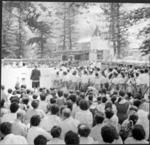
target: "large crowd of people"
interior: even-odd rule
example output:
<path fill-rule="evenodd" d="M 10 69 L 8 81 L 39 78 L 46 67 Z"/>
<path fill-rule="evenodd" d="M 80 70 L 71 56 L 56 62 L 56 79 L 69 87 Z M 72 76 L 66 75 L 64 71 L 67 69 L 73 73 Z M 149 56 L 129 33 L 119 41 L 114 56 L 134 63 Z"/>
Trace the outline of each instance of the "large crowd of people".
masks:
<path fill-rule="evenodd" d="M 1 85 L 0 116 L 0 144 L 31 144 L 35 145 L 62 144 L 67 144 L 65 145 L 74 144 L 76 145 L 81 144 L 149 144 L 150 139 L 149 130 L 149 122 L 150 118 L 149 109 L 149 103 L 150 99 L 149 90 L 149 69 L 145 67 L 124 66 L 106 67 L 87 65 L 89 66 L 72 67 L 68 66 L 64 66 L 53 68 L 55 75 L 53 79 L 52 86 L 51 88 L 45 87 L 40 88 L 40 78 L 42 75 L 39 70 L 37 70 L 38 74 L 38 84 L 32 84 L 33 89 L 28 88 L 28 84 L 23 83 L 21 84 L 16 84 L 15 88 L 10 88 L 6 91 L 5 86 Z M 34 75 L 32 70 L 31 79 L 36 78 L 36 73 Z M 35 69 L 38 69 L 37 65 Z"/>

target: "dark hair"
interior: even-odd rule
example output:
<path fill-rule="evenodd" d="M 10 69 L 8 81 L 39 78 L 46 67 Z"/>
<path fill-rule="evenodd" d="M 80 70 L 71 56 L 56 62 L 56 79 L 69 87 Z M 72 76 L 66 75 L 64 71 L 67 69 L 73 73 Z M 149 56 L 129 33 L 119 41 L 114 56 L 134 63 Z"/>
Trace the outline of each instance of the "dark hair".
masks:
<path fill-rule="evenodd" d="M 111 126 L 112 125 L 107 126 L 109 125 L 106 125 L 102 127 L 101 131 L 101 135 L 103 139 L 103 141 L 107 143 L 112 143 L 116 138 L 116 134 L 115 136 L 114 131 L 116 131 L 115 127 Z"/>
<path fill-rule="evenodd" d="M 35 94 L 34 93 L 32 97 L 34 98 L 32 99 L 37 99 L 39 97 Z"/>
<path fill-rule="evenodd" d="M 26 98 L 22 98 L 22 103 L 26 105 L 28 105 L 29 101 L 29 98 L 25 97 Z"/>
<path fill-rule="evenodd" d="M 142 125 L 136 124 L 138 125 L 135 125 L 132 131 L 132 135 L 134 139 L 139 140 L 143 140 L 145 137 L 145 131 Z"/>
<path fill-rule="evenodd" d="M 33 100 L 31 104 L 31 105 L 34 109 L 38 108 L 39 104 L 39 101 L 37 100 Z"/>
<path fill-rule="evenodd" d="M 141 101 L 137 99 L 135 101 L 134 99 L 133 105 L 137 107 L 138 109 L 140 107 L 141 103 Z"/>
<path fill-rule="evenodd" d="M 58 90 L 58 92 L 57 92 L 59 97 L 63 96 L 63 91 L 62 90 Z"/>
<path fill-rule="evenodd" d="M 88 98 L 89 101 L 93 101 L 93 95 L 89 95 Z"/>
<path fill-rule="evenodd" d="M 94 119 L 96 123 L 96 124 L 100 124 L 103 123 L 104 119 L 104 114 L 96 113 L 95 117 L 94 118 Z"/>
<path fill-rule="evenodd" d="M 45 93 L 41 93 L 40 96 L 41 101 L 45 101 L 46 97 L 46 94 Z"/>
<path fill-rule="evenodd" d="M 30 120 L 31 127 L 32 126 L 38 126 L 39 125 L 41 120 L 39 115 L 33 115 Z"/>
<path fill-rule="evenodd" d="M 75 94 L 71 94 L 69 97 L 69 98 L 74 104 L 76 102 L 77 98 Z"/>
<path fill-rule="evenodd" d="M 3 85 L 1 85 L 1 90 L 4 90 L 5 88 L 5 86 Z"/>
<path fill-rule="evenodd" d="M 105 113 L 106 118 L 111 119 L 114 114 L 115 113 L 111 110 L 113 109 L 107 109 L 106 108 Z"/>
<path fill-rule="evenodd" d="M 46 145 L 47 143 L 47 138 L 46 137 L 42 135 L 38 135 L 34 140 L 34 145 Z"/>
<path fill-rule="evenodd" d="M 111 102 L 107 102 L 105 106 L 105 110 L 108 108 L 112 109 L 112 103 Z"/>
<path fill-rule="evenodd" d="M 65 108 L 62 110 L 63 116 L 67 118 L 71 116 L 71 110 L 69 108 Z"/>
<path fill-rule="evenodd" d="M 80 142 L 78 134 L 72 131 L 68 131 L 65 135 L 65 140 L 64 138 L 66 145 L 79 145 Z"/>
<path fill-rule="evenodd" d="M 51 104 L 50 111 L 51 109 L 51 114 L 54 115 L 55 115 L 59 112 L 59 108 L 57 104 L 53 104 L 52 106 Z"/>
<path fill-rule="evenodd" d="M 57 126 L 53 126 L 51 130 L 51 134 L 53 138 L 55 138 L 60 137 L 62 129 L 60 128 L 62 127 Z"/>
<path fill-rule="evenodd" d="M 11 113 L 16 113 L 19 108 L 19 105 L 17 103 L 13 103 L 10 105 L 10 109 Z"/>
<path fill-rule="evenodd" d="M 9 95 L 10 94 L 14 91 L 13 90 L 9 88 L 8 91 Z"/>
<path fill-rule="evenodd" d="M 125 95 L 124 91 L 119 91 L 119 96 L 124 97 Z"/>
<path fill-rule="evenodd" d="M 89 106 L 89 105 L 88 101 L 87 101 L 83 99 L 79 102 L 79 106 L 81 110 L 88 110 Z"/>
<path fill-rule="evenodd" d="M 67 98 L 69 94 L 68 93 L 64 93 L 64 98 Z"/>
<path fill-rule="evenodd" d="M 129 121 L 132 121 L 133 123 L 133 125 L 135 125 L 138 119 L 138 115 L 134 113 L 135 114 L 131 114 L 129 117 Z"/>
<path fill-rule="evenodd" d="M 80 124 L 78 127 L 78 134 L 83 137 L 88 137 L 90 133 L 91 130 L 90 129 L 86 124 Z"/>
<path fill-rule="evenodd" d="M 50 101 L 51 104 L 55 104 L 56 103 L 56 99 L 55 98 L 51 98 Z"/>
<path fill-rule="evenodd" d="M 0 132 L 5 135 L 7 135 L 11 133 L 11 130 L 12 124 L 8 122 L 4 122 L 0 124 Z"/>
<path fill-rule="evenodd" d="M 72 102 L 68 100 L 65 104 L 67 107 L 68 108 L 72 111 L 73 106 Z"/>
<path fill-rule="evenodd" d="M 106 97 L 102 97 L 102 103 L 106 103 L 107 99 Z"/>

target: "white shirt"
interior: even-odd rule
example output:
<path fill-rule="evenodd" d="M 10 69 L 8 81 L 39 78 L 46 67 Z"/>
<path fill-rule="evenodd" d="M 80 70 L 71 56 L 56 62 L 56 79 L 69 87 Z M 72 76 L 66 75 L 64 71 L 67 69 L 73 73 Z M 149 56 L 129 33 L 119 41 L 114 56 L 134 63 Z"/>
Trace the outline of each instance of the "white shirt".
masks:
<path fill-rule="evenodd" d="M 53 126 L 58 125 L 58 127 L 61 121 L 60 117 L 56 115 L 53 115 L 47 114 L 42 120 L 40 124 L 40 127 L 47 131 L 50 131 L 51 130 Z"/>
<path fill-rule="evenodd" d="M 31 127 L 28 132 L 27 136 L 27 140 L 29 144 L 34 144 L 34 140 L 38 135 L 42 135 L 46 137 L 48 141 L 49 140 L 52 138 L 50 134 L 50 133 L 47 132 L 43 129 L 39 127 Z"/>
<path fill-rule="evenodd" d="M 75 120 L 76 118 L 80 123 L 84 123 L 88 125 L 90 126 L 88 127 L 92 127 L 93 123 L 93 117 L 92 113 L 88 110 L 84 111 L 85 110 L 81 110 L 77 112 L 75 116 Z"/>
<path fill-rule="evenodd" d="M 149 142 L 145 140 L 141 140 L 141 141 L 136 140 L 132 137 L 130 137 L 126 139 L 124 143 L 125 144 L 149 144 Z"/>
<path fill-rule="evenodd" d="M 77 128 L 79 124 L 79 121 L 75 119 L 74 119 L 71 117 L 70 117 L 66 119 L 61 121 L 60 126 L 62 129 L 61 138 L 64 139 L 64 135 L 69 131 L 71 130 L 72 131 L 77 133 Z"/>
<path fill-rule="evenodd" d="M 52 138 L 48 143 L 47 141 L 47 145 L 50 144 L 65 144 L 64 140 L 63 140 L 59 138 Z"/>
<path fill-rule="evenodd" d="M 92 137 L 80 137 L 80 144 L 96 144 L 96 143 L 93 139 Z M 97 141 L 97 143 L 98 143 L 98 142 Z"/>
<path fill-rule="evenodd" d="M 1 122 L 8 122 L 13 123 L 16 119 L 17 115 L 16 117 L 16 113 L 6 113 L 8 114 L 4 114 L 1 120 Z"/>
<path fill-rule="evenodd" d="M 4 138 L 0 143 L 0 144 L 4 145 L 5 144 L 13 145 L 12 144 L 16 145 L 19 144 L 24 144 L 25 145 L 26 144 L 27 145 L 28 143 L 26 139 L 25 138 L 25 137 L 18 135 L 10 134 L 4 137 Z"/>
<path fill-rule="evenodd" d="M 47 109 L 47 102 L 45 101 L 40 101 L 39 106 L 38 108 L 42 110 L 46 113 Z"/>

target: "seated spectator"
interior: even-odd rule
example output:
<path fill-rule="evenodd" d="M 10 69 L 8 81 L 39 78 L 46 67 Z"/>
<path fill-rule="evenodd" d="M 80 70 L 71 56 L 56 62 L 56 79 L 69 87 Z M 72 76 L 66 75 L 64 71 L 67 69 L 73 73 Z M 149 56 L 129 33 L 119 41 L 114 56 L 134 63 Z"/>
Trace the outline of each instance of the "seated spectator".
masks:
<path fill-rule="evenodd" d="M 42 135 L 46 137 L 48 141 L 52 138 L 50 134 L 40 127 L 39 128 L 40 122 L 41 120 L 39 115 L 35 115 L 31 117 L 30 123 L 31 127 L 28 131 L 27 138 L 28 143 L 30 144 L 34 144 L 34 140 L 38 135 Z"/>
<path fill-rule="evenodd" d="M 48 108 L 48 112 L 45 117 L 41 120 L 40 127 L 49 132 L 50 132 L 52 128 L 56 125 L 59 125 L 61 121 L 60 117 L 58 116 L 59 110 L 59 108 L 57 104 L 52 104 L 54 105 L 50 105 Z"/>
<path fill-rule="evenodd" d="M 78 127 L 78 133 L 80 137 L 80 144 L 91 144 L 95 143 L 92 137 L 89 136 L 90 132 L 90 128 L 85 124 L 80 124 Z"/>
<path fill-rule="evenodd" d="M 61 132 L 62 131 L 60 127 L 58 126 L 54 126 L 51 130 L 51 135 L 53 138 L 46 144 L 65 144 L 64 140 L 63 140 L 60 138 Z"/>
<path fill-rule="evenodd" d="M 15 121 L 13 122 L 12 127 L 12 133 L 16 135 L 20 135 L 26 137 L 27 135 L 27 127 L 24 123 L 24 118 L 25 114 L 22 112 L 17 112 L 17 117 Z"/>
<path fill-rule="evenodd" d="M 19 105 L 16 103 L 12 103 L 10 106 L 10 113 L 4 114 L 1 120 L 1 122 L 10 122 L 10 123 L 14 122 L 17 117 L 17 112 L 19 108 Z"/>
<path fill-rule="evenodd" d="M 47 145 L 47 141 L 46 137 L 42 135 L 38 135 L 34 140 L 34 145 Z"/>
<path fill-rule="evenodd" d="M 46 113 L 47 112 L 47 108 L 46 95 L 45 93 L 41 93 L 40 95 L 40 99 L 39 106 L 38 108 L 42 110 Z"/>
<path fill-rule="evenodd" d="M 60 122 L 60 126 L 62 129 L 61 138 L 64 139 L 65 134 L 69 131 L 71 130 L 72 131 L 77 133 L 77 128 L 79 124 L 79 121 L 75 119 L 73 119 L 73 117 L 71 115 L 71 110 L 68 108 L 64 108 L 62 112 L 62 118 L 63 116 L 61 123 Z"/>
<path fill-rule="evenodd" d="M 125 144 L 149 144 L 149 142 L 145 140 L 145 133 L 144 129 L 142 125 L 137 124 L 137 126 L 136 124 L 132 130 L 132 136 L 127 138 L 125 141 Z"/>
<path fill-rule="evenodd" d="M 97 106 L 97 110 L 100 112 L 105 113 L 105 105 L 107 101 L 107 98 L 106 97 L 102 97 L 101 102 L 102 103 Z"/>
<path fill-rule="evenodd" d="M 100 143 L 102 140 L 101 132 L 101 128 L 102 128 L 104 124 L 103 125 L 104 119 L 104 114 L 100 113 L 97 113 L 94 118 L 96 124 L 91 130 L 90 136 L 96 141 L 98 141 Z"/>
<path fill-rule="evenodd" d="M 0 99 L 0 120 L 4 114 L 9 113 L 9 109 L 8 109 L 4 106 L 5 102 L 5 100 L 4 99 Z"/>
<path fill-rule="evenodd" d="M 90 129 L 92 127 L 93 123 L 93 116 L 89 109 L 89 106 L 88 101 L 85 100 L 83 98 L 79 103 L 80 110 L 76 113 L 75 118 L 76 119 L 80 121 L 78 122 L 89 125 Z"/>
<path fill-rule="evenodd" d="M 27 124 L 29 123 L 32 116 L 36 115 L 40 115 L 40 116 L 42 119 L 45 115 L 44 111 L 40 109 L 38 109 L 39 105 L 39 101 L 37 100 L 33 100 L 31 104 L 32 108 L 28 110 L 25 116 L 25 120 Z"/>
<path fill-rule="evenodd" d="M 101 130 L 102 141 L 103 140 L 100 144 L 109 144 L 107 143 L 112 144 L 123 144 L 123 143 L 121 139 L 117 133 L 117 131 L 115 127 L 111 125 L 104 125 Z"/>
<path fill-rule="evenodd" d="M 25 137 L 18 135 L 16 135 L 12 134 L 11 129 L 12 126 L 11 123 L 7 122 L 4 122 L 0 124 L 0 133 L 3 138 L 0 142 L 0 144 L 4 144 L 2 145 L 7 144 L 15 145 L 18 144 L 28 144 L 27 139 L 26 141 Z"/>
<path fill-rule="evenodd" d="M 80 140 L 78 134 L 72 131 L 68 131 L 65 136 L 65 140 L 64 138 L 65 142 L 65 144 L 68 145 L 79 145 L 80 144 Z"/>

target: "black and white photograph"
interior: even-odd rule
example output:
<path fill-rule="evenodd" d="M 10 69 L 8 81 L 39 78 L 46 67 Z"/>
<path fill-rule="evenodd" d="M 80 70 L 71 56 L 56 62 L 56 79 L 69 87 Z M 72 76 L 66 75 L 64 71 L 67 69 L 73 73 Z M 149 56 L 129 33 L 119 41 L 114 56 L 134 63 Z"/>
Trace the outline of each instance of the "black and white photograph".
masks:
<path fill-rule="evenodd" d="M 150 100 L 150 3 L 108 2 L 84 2 L 42 1 L 3 1 L 1 8 L 1 86 L 0 109 L 0 145 L 15 145 L 19 144 L 26 145 L 47 145 L 60 144 L 69 145 L 92 144 L 150 144 L 150 114 L 149 110 Z"/>

